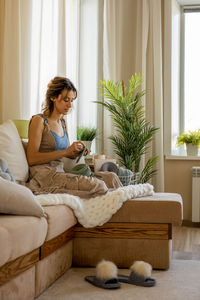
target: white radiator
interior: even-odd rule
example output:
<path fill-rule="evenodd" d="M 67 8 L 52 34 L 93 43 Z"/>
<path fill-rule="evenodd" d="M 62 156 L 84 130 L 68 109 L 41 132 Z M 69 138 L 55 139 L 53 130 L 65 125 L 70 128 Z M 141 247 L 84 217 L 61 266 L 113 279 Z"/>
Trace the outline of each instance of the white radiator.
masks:
<path fill-rule="evenodd" d="M 200 222 L 200 167 L 194 167 L 196 166 L 192 167 L 192 222 Z"/>

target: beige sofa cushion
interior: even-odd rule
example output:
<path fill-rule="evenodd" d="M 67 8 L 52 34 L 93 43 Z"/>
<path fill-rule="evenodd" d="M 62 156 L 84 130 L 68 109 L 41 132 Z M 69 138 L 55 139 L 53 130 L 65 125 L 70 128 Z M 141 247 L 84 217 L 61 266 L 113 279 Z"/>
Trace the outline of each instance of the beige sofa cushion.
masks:
<path fill-rule="evenodd" d="M 77 222 L 76 217 L 75 217 L 73 212 L 68 206 L 64 205 L 57 205 L 55 206 L 44 206 L 44 210 L 47 216 L 48 228 L 47 236 L 46 237 L 46 241 L 50 240 L 55 237 L 66 231 L 68 229 L 75 225 Z"/>
<path fill-rule="evenodd" d="M 19 135 L 16 127 L 12 121 L 10 120 L 7 121 L 0 125 L 0 157 L 6 160 L 10 169 L 12 172 L 14 176 L 15 180 L 25 182 L 28 178 L 28 165 L 24 149 Z"/>
<path fill-rule="evenodd" d="M 0 215 L 0 266 L 4 265 L 4 264 L 30 252 L 35 249 L 41 246 L 45 239 L 47 232 L 47 222 L 44 217 L 40 218 L 28 216 L 18 216 L 4 215 Z"/>
<path fill-rule="evenodd" d="M 171 193 L 156 193 L 152 196 L 137 198 L 132 200 L 126 201 L 117 213 L 113 215 L 109 222 L 128 222 L 149 223 L 171 223 L 175 225 L 181 225 L 183 214 L 182 199 L 179 194 Z"/>
<path fill-rule="evenodd" d="M 40 204 L 36 199 L 36 198 L 30 190 L 24 186 L 21 185 L 13 182 L 11 182 L 0 177 L 0 213 L 11 214 L 20 215 L 35 216 L 40 217 L 44 216 L 44 212 L 43 209 Z"/>

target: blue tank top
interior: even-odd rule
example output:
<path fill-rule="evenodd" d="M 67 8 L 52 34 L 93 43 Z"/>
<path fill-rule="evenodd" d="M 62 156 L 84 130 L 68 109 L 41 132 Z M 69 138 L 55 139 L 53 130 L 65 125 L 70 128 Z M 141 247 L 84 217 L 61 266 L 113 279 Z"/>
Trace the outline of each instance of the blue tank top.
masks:
<path fill-rule="evenodd" d="M 64 134 L 64 135 L 65 136 L 61 137 L 50 129 L 50 131 L 54 138 L 56 145 L 56 151 L 63 150 L 64 150 L 69 147 L 68 135 L 67 137 L 67 135 L 65 126 L 63 126 Z M 45 115 L 39 114 L 45 121 L 46 122 L 48 123 L 48 119 L 44 116 Z M 61 119 L 62 125 L 63 125 L 64 120 L 62 121 Z"/>
<path fill-rule="evenodd" d="M 62 150 L 66 150 L 64 149 L 68 148 L 69 144 L 68 139 L 66 132 L 67 131 L 64 131 L 64 135 L 65 136 L 61 137 L 51 130 L 50 131 L 52 134 L 55 140 L 56 144 L 56 151 Z"/>

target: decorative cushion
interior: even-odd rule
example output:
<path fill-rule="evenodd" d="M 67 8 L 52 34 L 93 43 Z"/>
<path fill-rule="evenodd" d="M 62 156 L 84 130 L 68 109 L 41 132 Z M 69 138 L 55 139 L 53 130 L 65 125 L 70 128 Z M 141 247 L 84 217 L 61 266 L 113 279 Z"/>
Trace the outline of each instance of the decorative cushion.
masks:
<path fill-rule="evenodd" d="M 29 124 L 29 120 L 12 120 L 16 127 L 18 131 L 19 135 L 21 139 L 28 139 L 28 132 Z"/>
<path fill-rule="evenodd" d="M 0 125 L 0 158 L 2 158 L 6 160 L 8 164 L 9 169 L 11 170 L 14 176 L 15 180 L 20 181 L 26 181 L 28 178 L 28 165 L 24 149 L 20 138 L 16 127 L 12 121 L 10 120 L 7 121 Z"/>
<path fill-rule="evenodd" d="M 9 214 L 19 215 L 34 216 L 40 217 L 44 216 L 44 212 L 42 207 L 30 190 L 26 187 L 16 183 L 9 181 L 6 180 L 0 177 L 0 213 Z"/>

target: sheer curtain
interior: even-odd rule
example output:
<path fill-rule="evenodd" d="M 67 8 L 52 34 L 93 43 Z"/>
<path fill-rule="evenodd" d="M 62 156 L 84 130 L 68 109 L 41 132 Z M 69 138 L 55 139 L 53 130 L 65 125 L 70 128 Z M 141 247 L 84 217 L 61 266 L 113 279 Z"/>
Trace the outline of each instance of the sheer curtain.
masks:
<path fill-rule="evenodd" d="M 104 77 L 120 81 L 123 79 L 126 84 L 132 74 L 140 72 L 143 76 L 143 89 L 147 89 L 147 93 L 143 100 L 146 112 L 147 119 L 155 126 L 160 128 L 151 146 L 151 151 L 150 155 L 159 155 L 159 161 L 156 167 L 159 170 L 157 176 L 153 179 L 153 183 L 157 191 L 164 191 L 164 185 L 163 128 L 163 111 L 162 78 L 162 5 L 162 0 L 105 0 L 105 8 L 104 13 L 105 25 L 104 46 L 105 44 L 104 59 Z M 112 145 L 107 143 L 109 135 L 112 133 L 113 129 L 110 119 L 105 111 L 104 114 L 104 151 L 113 156 Z"/>
<path fill-rule="evenodd" d="M 78 87 L 79 39 L 79 10 L 80 0 L 75 0 L 1 0 L 1 26 L 1 47 L 2 51 L 1 56 L 2 67 L 1 86 L 1 121 L 9 119 L 29 119 L 32 115 L 41 112 L 41 105 L 44 100 L 48 82 L 55 76 L 68 76 Z M 75 139 L 76 131 L 76 114 L 75 110 L 68 116 L 69 130 L 71 134 L 71 139 Z"/>

